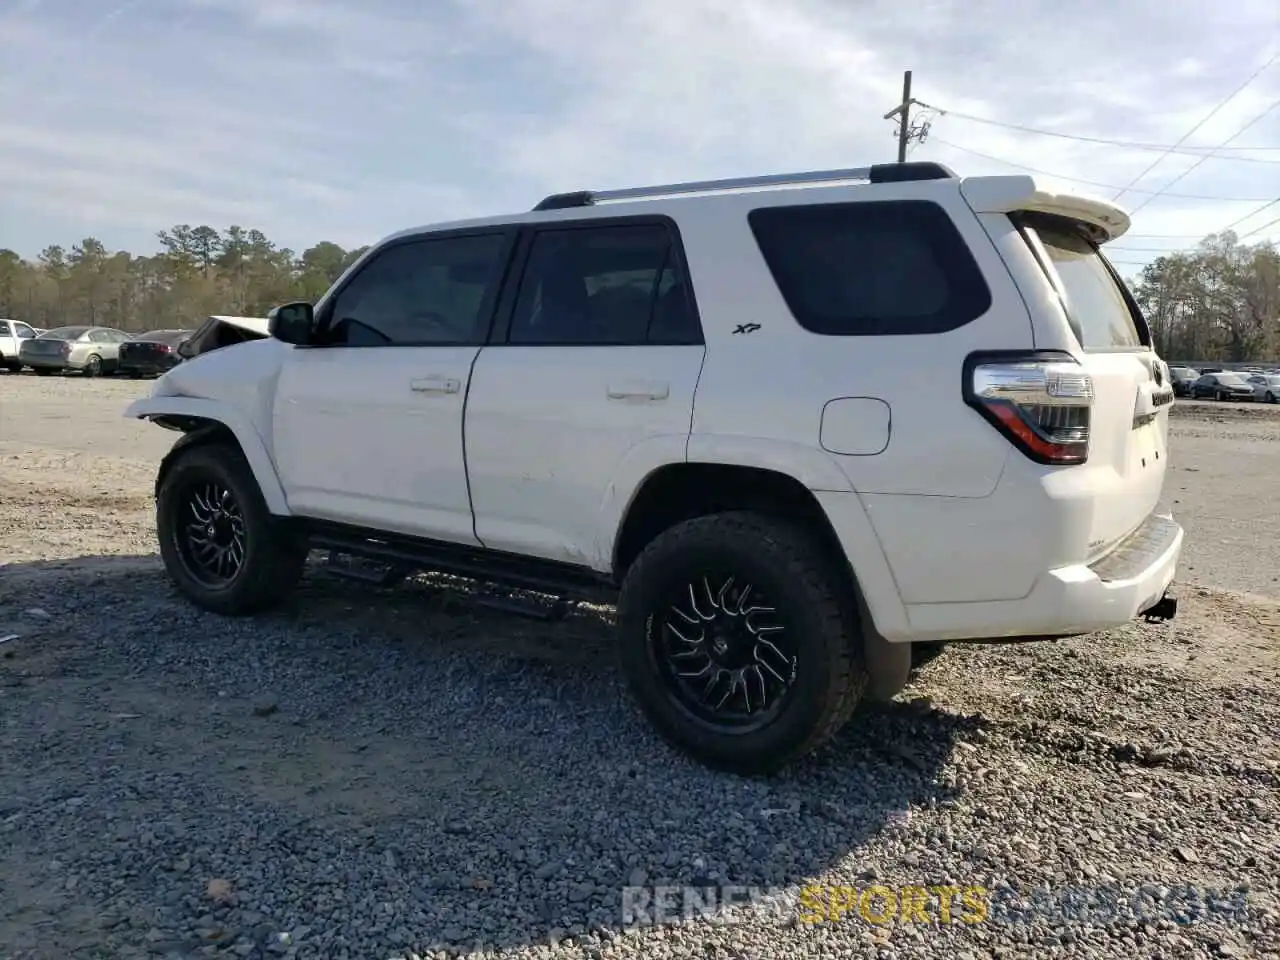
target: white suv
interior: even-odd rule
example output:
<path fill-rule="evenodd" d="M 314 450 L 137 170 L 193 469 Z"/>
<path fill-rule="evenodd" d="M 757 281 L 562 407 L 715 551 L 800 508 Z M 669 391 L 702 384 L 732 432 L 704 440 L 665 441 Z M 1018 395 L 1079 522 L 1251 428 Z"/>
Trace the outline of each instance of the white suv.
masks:
<path fill-rule="evenodd" d="M 23 365 L 19 358 L 20 347 L 24 341 L 35 338 L 38 332 L 28 324 L 10 319 L 0 318 L 0 367 L 15 373 L 22 371 Z"/>
<path fill-rule="evenodd" d="M 1168 593 L 1184 535 L 1171 517 L 1155 513 L 1166 468 L 1170 382 L 1139 309 L 1098 247 L 1128 229 L 1128 215 L 1106 202 L 1048 192 L 1027 176 L 961 178 L 932 162 L 548 197 L 530 213 L 411 229 L 378 243 L 314 306 L 297 302 L 272 311 L 271 339 L 214 352 L 173 369 L 127 413 L 185 433 L 160 466 L 156 487 L 160 553 L 179 590 L 204 609 L 241 615 L 284 601 L 312 548 L 383 564 L 392 575 L 428 568 L 572 601 L 616 602 L 623 670 L 638 702 L 666 739 L 709 765 L 741 772 L 770 772 L 831 736 L 864 696 L 892 696 L 906 681 L 913 643 L 1076 635 L 1177 610 Z"/>

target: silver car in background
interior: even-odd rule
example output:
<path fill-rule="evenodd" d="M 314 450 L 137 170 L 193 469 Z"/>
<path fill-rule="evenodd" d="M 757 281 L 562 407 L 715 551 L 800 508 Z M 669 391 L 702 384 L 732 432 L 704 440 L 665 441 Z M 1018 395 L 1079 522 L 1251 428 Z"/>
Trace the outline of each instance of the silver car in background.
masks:
<path fill-rule="evenodd" d="M 91 378 L 114 371 L 118 364 L 120 345 L 129 339 L 129 334 L 117 329 L 97 326 L 69 326 L 49 330 L 32 339 L 23 341 L 19 357 L 22 364 L 31 367 L 38 375 L 48 375 L 54 372 L 78 371 Z"/>
<path fill-rule="evenodd" d="M 1246 382 L 1254 389 L 1254 399 L 1270 403 L 1280 402 L 1280 374 L 1272 373 L 1254 373 L 1246 378 Z"/>

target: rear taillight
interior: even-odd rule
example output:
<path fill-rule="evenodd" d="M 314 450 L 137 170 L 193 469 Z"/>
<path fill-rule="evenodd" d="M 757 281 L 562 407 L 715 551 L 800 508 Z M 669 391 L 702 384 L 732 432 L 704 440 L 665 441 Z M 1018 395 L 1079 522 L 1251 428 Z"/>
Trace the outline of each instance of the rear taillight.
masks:
<path fill-rule="evenodd" d="M 986 353 L 972 355 L 966 363 L 964 374 L 964 400 L 999 430 L 1027 456 L 1038 463 L 1058 465 L 1082 464 L 1087 460 L 1091 417 L 1094 394 L 1092 379 L 1069 354 L 1047 353 Z"/>
<path fill-rule="evenodd" d="M 60 352 L 65 355 L 69 355 L 73 349 L 72 343 L 68 341 L 62 341 L 59 348 Z"/>
<path fill-rule="evenodd" d="M 158 344 L 157 346 L 158 352 L 167 354 L 167 353 L 171 352 L 171 346 L 167 344 Z"/>

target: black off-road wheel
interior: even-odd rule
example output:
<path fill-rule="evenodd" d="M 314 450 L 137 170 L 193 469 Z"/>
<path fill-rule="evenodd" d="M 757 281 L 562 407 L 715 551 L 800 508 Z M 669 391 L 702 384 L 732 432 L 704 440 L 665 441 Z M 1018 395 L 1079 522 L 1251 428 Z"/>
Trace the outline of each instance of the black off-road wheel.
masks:
<path fill-rule="evenodd" d="M 847 722 L 867 685 L 858 619 L 849 584 L 834 559 L 813 534 L 785 520 L 748 512 L 728 512 L 692 519 L 668 529 L 648 545 L 626 573 L 618 602 L 619 642 L 623 672 L 634 698 L 659 734 L 672 745 L 710 768 L 746 775 L 771 774 L 823 744 Z"/>
<path fill-rule="evenodd" d="M 177 454 L 164 477 L 157 499 L 157 531 L 162 560 L 177 589 L 197 606 L 216 613 L 235 616 L 257 613 L 283 603 L 300 580 L 308 551 L 306 542 L 270 514 L 253 473 L 239 449 L 229 444 L 216 443 L 192 447 Z"/>

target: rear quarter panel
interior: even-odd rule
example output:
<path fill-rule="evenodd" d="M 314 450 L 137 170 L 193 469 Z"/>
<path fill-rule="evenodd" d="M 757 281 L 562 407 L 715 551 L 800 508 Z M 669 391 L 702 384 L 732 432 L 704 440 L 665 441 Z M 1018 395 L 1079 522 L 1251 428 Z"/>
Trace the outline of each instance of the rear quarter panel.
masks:
<path fill-rule="evenodd" d="M 861 493 L 971 498 L 986 497 L 995 488 L 1011 449 L 1008 443 L 961 401 L 962 361 L 973 350 L 1031 347 L 1031 328 L 1024 304 L 1000 258 L 952 182 L 795 191 L 787 203 L 930 198 L 946 210 L 970 248 L 991 289 L 993 306 L 981 318 L 944 334 L 860 337 L 822 336 L 805 331 L 790 313 L 748 225 L 747 213 L 768 202 L 747 193 L 706 204 L 679 220 L 709 349 L 696 396 L 691 448 L 716 436 L 802 447 L 838 468 L 843 483 Z M 868 435 L 855 456 L 824 449 L 820 437 L 824 406 L 842 397 L 866 400 L 855 409 L 878 412 L 864 427 Z M 759 325 L 751 332 L 734 333 L 745 325 Z M 821 489 L 835 488 L 828 479 Z"/>

